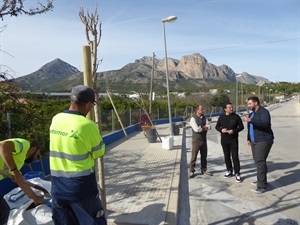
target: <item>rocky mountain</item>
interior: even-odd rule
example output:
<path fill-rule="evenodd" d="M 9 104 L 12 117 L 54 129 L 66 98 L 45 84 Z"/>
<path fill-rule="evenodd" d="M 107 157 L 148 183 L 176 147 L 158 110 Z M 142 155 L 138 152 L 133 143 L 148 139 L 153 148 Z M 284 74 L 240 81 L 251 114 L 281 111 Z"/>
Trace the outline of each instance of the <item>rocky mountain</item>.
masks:
<path fill-rule="evenodd" d="M 78 69 L 65 62 L 60 59 L 57 58 L 41 67 L 40 69 L 28 75 L 17 78 L 17 81 L 21 84 L 24 89 L 37 90 L 48 90 L 50 89 L 58 83 L 66 79 L 70 76 L 74 74 L 80 75 L 81 73 Z"/>
<path fill-rule="evenodd" d="M 180 60 L 171 58 L 168 58 L 168 66 L 170 85 L 170 90 L 180 90 L 198 88 L 204 85 L 209 85 L 232 82 L 236 82 L 237 78 L 239 83 L 256 84 L 259 82 L 271 83 L 267 79 L 244 72 L 238 76 L 229 66 L 225 65 L 217 66 L 208 62 L 205 58 L 198 53 L 190 55 L 182 56 Z M 69 91 L 72 86 L 82 83 L 83 78 L 82 74 L 78 69 L 59 59 L 56 59 L 43 66 L 38 70 L 28 75 L 15 79 L 22 84 L 25 89 L 37 90 L 60 91 Z M 146 87 L 148 89 L 152 73 L 153 63 L 152 57 L 145 56 L 125 66 L 118 70 L 107 71 L 98 73 L 98 80 L 100 89 L 102 88 L 101 92 L 105 92 L 107 89 L 129 91 L 144 91 Z M 166 86 L 166 79 L 165 75 L 166 67 L 164 58 L 160 60 L 155 58 L 154 61 L 154 70 L 153 83 L 157 90 Z"/>
<path fill-rule="evenodd" d="M 248 74 L 247 72 L 242 72 L 244 73 L 238 74 L 236 78 L 239 83 L 250 84 L 255 84 L 259 86 L 263 86 L 261 85 L 268 83 L 272 83 L 269 80 L 260 76 L 256 76 Z"/>
<path fill-rule="evenodd" d="M 168 68 L 170 80 L 177 81 L 184 79 L 213 79 L 225 81 L 235 81 L 235 72 L 229 67 L 225 65 L 217 66 L 210 63 L 202 56 L 198 53 L 186 56 L 182 56 L 180 60 L 175 59 L 171 58 L 168 58 Z M 159 60 L 155 59 L 156 71 L 159 71 L 164 74 L 166 70 L 165 65 L 165 59 Z M 142 65 L 144 64 L 150 66 L 152 69 L 152 57 L 144 57 L 139 60 L 135 60 L 135 64 Z"/>

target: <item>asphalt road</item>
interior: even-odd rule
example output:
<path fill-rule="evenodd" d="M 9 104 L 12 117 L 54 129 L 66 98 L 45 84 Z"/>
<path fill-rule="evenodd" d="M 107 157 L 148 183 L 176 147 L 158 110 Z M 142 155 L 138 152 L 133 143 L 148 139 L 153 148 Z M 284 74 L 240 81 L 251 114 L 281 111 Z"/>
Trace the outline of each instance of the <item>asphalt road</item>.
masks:
<path fill-rule="evenodd" d="M 271 225 L 300 224 L 300 131 L 300 104 L 298 96 L 297 98 L 288 102 L 278 104 L 268 107 L 271 114 L 272 122 L 272 126 L 275 136 L 275 141 L 267 161 L 269 170 L 268 177 L 269 186 L 268 191 L 262 194 L 257 194 L 253 192 L 254 188 L 250 183 L 256 179 L 256 168 L 251 155 L 251 150 L 246 143 L 246 122 L 245 125 L 245 130 L 240 133 L 239 144 L 241 168 L 241 174 L 243 179 L 243 183 L 236 183 L 234 178 L 223 179 L 225 168 L 219 133 L 214 128 L 215 124 L 212 122 L 212 128 L 208 135 L 208 167 L 213 176 L 206 176 L 198 174 L 195 178 L 188 178 L 188 171 L 191 154 L 191 129 L 187 128 L 185 135 L 186 141 L 183 145 L 182 157 L 179 206 L 179 211 L 178 216 L 180 225 L 217 225 L 226 224 Z"/>

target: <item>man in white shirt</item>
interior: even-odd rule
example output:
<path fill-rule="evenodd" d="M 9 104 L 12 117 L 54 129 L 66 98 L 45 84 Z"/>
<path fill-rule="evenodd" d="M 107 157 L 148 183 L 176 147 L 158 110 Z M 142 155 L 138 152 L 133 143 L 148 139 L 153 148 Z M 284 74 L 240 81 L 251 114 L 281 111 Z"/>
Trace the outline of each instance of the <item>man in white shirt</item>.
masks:
<path fill-rule="evenodd" d="M 204 115 L 204 109 L 202 105 L 199 105 L 196 109 L 195 114 L 191 117 L 190 124 L 192 128 L 192 154 L 190 164 L 190 175 L 189 173 L 190 178 L 193 178 L 194 176 L 198 152 L 200 152 L 200 157 L 201 167 L 200 165 L 201 170 L 201 174 L 205 174 L 211 176 L 211 175 L 212 174 L 207 171 L 207 138 L 206 136 L 207 132 L 210 128 L 210 126 L 206 119 Z"/>

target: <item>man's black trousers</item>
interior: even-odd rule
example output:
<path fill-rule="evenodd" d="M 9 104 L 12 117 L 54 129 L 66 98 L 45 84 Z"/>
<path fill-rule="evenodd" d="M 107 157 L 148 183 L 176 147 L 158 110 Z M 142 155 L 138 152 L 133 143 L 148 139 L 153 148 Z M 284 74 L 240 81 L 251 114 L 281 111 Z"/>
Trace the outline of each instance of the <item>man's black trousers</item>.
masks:
<path fill-rule="evenodd" d="M 221 143 L 223 150 L 226 168 L 228 169 L 226 170 L 232 172 L 234 171 L 236 175 L 237 174 L 240 174 L 240 163 L 239 159 L 238 142 L 238 138 L 233 138 L 235 139 L 221 139 Z M 232 167 L 232 162 L 233 160 L 233 165 Z M 232 160 L 231 159 L 232 157 Z M 234 170 L 233 169 L 234 167 Z"/>

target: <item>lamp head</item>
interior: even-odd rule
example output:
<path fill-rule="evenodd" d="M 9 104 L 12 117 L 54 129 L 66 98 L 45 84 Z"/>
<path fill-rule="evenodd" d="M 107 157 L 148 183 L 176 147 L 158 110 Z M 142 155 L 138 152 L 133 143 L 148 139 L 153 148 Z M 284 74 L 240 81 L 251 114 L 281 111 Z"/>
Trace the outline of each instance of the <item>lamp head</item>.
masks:
<path fill-rule="evenodd" d="M 170 17 L 163 18 L 162 21 L 163 23 L 175 21 L 177 18 L 176 16 L 168 16 Z"/>

